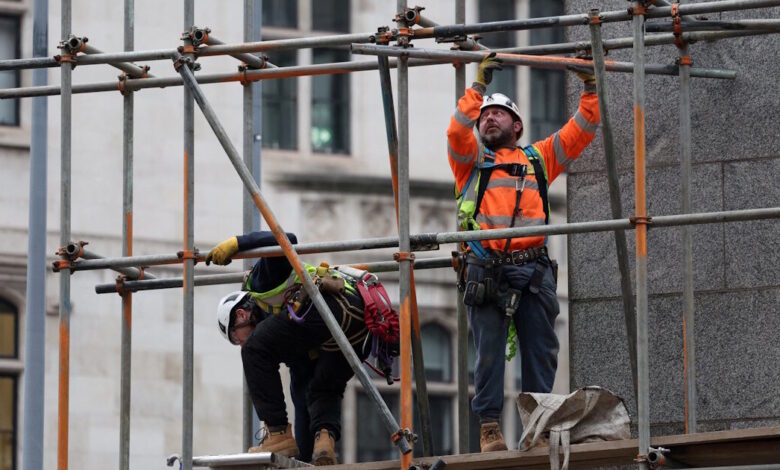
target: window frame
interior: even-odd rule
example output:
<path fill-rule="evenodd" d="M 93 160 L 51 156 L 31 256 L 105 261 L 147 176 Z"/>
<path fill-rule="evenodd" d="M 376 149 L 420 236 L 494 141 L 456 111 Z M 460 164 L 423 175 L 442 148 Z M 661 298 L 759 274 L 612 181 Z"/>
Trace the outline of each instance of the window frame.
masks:
<path fill-rule="evenodd" d="M 12 382 L 12 413 L 11 442 L 12 462 L 11 469 L 16 470 L 19 464 L 19 431 L 21 378 L 24 371 L 24 363 L 21 358 L 22 345 L 20 345 L 23 314 L 22 308 L 23 298 L 14 291 L 0 287 L 0 305 L 4 310 L 7 305 L 14 318 L 14 356 L 0 356 L 0 377 L 8 377 Z"/>
<path fill-rule="evenodd" d="M 22 43 L 22 14 L 16 14 L 9 12 L 0 12 L 0 18 L 7 18 L 16 22 L 16 30 L 15 47 L 12 55 L 9 59 L 17 59 L 21 57 Z M 13 104 L 13 115 L 12 122 L 7 124 L 0 121 L 0 128 L 11 129 L 20 128 L 22 124 L 21 119 L 21 102 L 20 98 L 14 98 L 7 101 Z M 17 69 L 18 70 L 3 71 L 3 73 L 8 73 L 15 77 L 16 88 L 20 86 L 22 77 L 21 70 Z"/>
<path fill-rule="evenodd" d="M 16 470 L 18 467 L 18 450 L 19 440 L 18 435 L 19 425 L 18 421 L 19 415 L 19 382 L 20 374 L 8 371 L 0 371 L 0 378 L 9 378 L 11 381 L 12 394 L 11 399 L 11 427 L 10 431 L 11 437 L 11 470 Z"/>

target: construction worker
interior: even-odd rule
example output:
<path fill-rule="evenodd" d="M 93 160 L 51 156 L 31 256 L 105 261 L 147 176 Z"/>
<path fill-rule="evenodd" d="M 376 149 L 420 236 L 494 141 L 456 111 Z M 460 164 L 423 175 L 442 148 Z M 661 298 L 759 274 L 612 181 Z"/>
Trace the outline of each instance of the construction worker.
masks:
<path fill-rule="evenodd" d="M 502 70 L 501 60 L 492 52 L 480 62 L 476 79 L 460 100 L 447 130 L 449 163 L 455 178 L 458 195 L 458 221 L 460 230 L 476 230 L 543 225 L 549 222 L 547 187 L 583 150 L 592 140 L 600 120 L 594 76 L 576 71 L 585 84 L 577 113 L 558 132 L 525 148 L 515 145 L 523 132 L 523 121 L 517 106 L 511 99 L 500 93 L 485 95 L 494 71 Z M 545 236 L 527 237 L 469 242 L 463 249 L 459 286 L 464 294 L 476 349 L 475 395 L 471 403 L 473 412 L 480 418 L 480 444 L 482 452 L 506 450 L 499 422 L 504 403 L 504 377 L 506 344 L 518 342 L 522 367 L 522 390 L 528 392 L 548 392 L 552 390 L 557 364 L 558 341 L 553 326 L 560 309 L 556 298 L 557 266 L 548 256 Z M 479 140 L 472 130 L 476 124 Z"/>
<path fill-rule="evenodd" d="M 312 459 L 315 465 L 333 465 L 338 463 L 334 444 L 340 437 L 341 400 L 347 381 L 353 376 L 353 371 L 333 339 L 318 310 L 313 306 L 288 260 L 284 256 L 259 259 L 248 274 L 243 291 L 232 292 L 219 302 L 217 314 L 220 333 L 233 344 L 240 345 L 245 377 L 257 415 L 265 424 L 265 438 L 260 446 L 250 448 L 248 452 L 272 452 L 295 458 L 300 454 L 287 415 L 278 364 L 284 363 L 291 367 L 293 387 L 299 390 L 305 383 L 305 402 L 310 422 L 308 431 L 314 441 Z M 365 358 L 361 346 L 367 335 L 363 314 L 364 302 L 347 278 L 334 278 L 329 271 L 307 265 L 306 269 L 313 275 L 328 273 L 328 280 L 319 284 L 325 301 L 360 358 Z M 222 265 L 230 263 L 231 257 L 240 251 L 277 244 L 271 232 L 265 231 L 232 237 L 215 246 L 207 255 L 206 261 Z M 292 243 L 298 242 L 294 234 L 287 234 Z M 317 361 L 310 361 L 315 353 Z"/>

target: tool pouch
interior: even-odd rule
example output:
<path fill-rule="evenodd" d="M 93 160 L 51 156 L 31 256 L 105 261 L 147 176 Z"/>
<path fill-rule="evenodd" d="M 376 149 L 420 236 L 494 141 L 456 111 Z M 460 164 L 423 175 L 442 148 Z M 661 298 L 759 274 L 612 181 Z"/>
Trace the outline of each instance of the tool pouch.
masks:
<path fill-rule="evenodd" d="M 345 290 L 344 281 L 342 278 L 335 276 L 325 276 L 320 279 L 319 288 L 322 293 L 334 295 L 343 294 Z"/>
<path fill-rule="evenodd" d="M 482 276 L 484 269 L 471 265 L 466 270 L 466 274 L 464 296 L 464 304 L 471 306 L 478 306 L 483 304 L 486 299 L 486 291 Z"/>

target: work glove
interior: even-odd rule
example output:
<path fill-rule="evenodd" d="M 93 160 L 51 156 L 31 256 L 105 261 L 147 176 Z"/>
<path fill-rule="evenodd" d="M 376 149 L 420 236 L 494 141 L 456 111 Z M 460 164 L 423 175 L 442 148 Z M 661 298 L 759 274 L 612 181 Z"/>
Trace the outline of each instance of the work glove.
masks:
<path fill-rule="evenodd" d="M 218 265 L 227 265 L 231 263 L 231 257 L 238 252 L 238 242 L 237 237 L 234 236 L 223 241 L 210 250 L 206 257 L 206 264 L 209 265 L 212 261 Z"/>
<path fill-rule="evenodd" d="M 567 66 L 567 68 L 575 73 L 580 80 L 584 83 L 584 93 L 596 93 L 597 91 L 595 76 L 593 71 L 589 69 L 574 65 Z"/>
<path fill-rule="evenodd" d="M 585 85 L 591 85 L 595 86 L 595 76 L 592 72 L 576 69 L 575 68 L 574 72 Z"/>
<path fill-rule="evenodd" d="M 492 79 L 493 70 L 502 70 L 503 66 L 503 61 L 496 57 L 496 53 L 492 52 L 481 61 L 479 65 L 475 82 L 481 85 L 485 88 L 491 83 Z"/>

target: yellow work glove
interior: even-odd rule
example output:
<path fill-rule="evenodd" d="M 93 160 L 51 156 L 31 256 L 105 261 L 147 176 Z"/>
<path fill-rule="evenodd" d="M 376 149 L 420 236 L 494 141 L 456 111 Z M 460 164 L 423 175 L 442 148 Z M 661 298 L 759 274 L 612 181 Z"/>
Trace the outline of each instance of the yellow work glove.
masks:
<path fill-rule="evenodd" d="M 591 72 L 581 70 L 577 69 L 573 69 L 574 72 L 584 84 L 589 85 L 595 85 L 595 75 Z"/>
<path fill-rule="evenodd" d="M 237 237 L 234 236 L 223 241 L 210 250 L 206 257 L 206 264 L 208 265 L 212 262 L 218 265 L 227 265 L 231 263 L 231 257 L 238 252 L 238 242 Z"/>
<path fill-rule="evenodd" d="M 502 70 L 503 61 L 496 57 L 496 53 L 494 52 L 483 58 L 479 65 L 475 82 L 486 88 L 492 82 L 492 75 L 494 70 Z"/>

